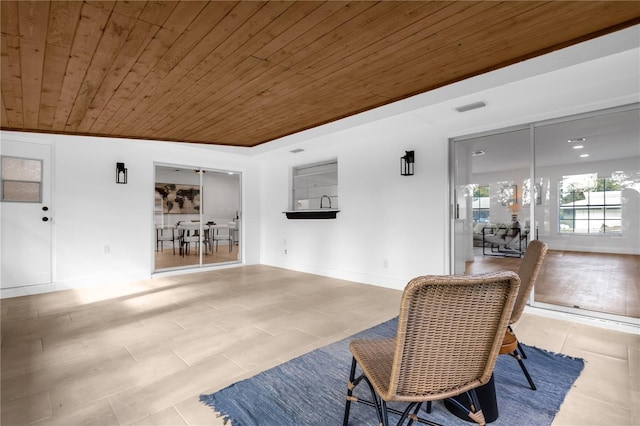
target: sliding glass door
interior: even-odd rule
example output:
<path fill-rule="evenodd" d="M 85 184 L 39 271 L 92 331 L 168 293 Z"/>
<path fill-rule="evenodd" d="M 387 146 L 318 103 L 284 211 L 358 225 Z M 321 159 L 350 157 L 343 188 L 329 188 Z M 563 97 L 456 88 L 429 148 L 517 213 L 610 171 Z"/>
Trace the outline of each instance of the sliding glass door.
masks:
<path fill-rule="evenodd" d="M 154 249 L 155 271 L 200 267 L 208 265 L 232 262 L 238 262 L 241 258 L 241 174 L 234 172 L 176 166 L 159 165 L 155 166 L 155 197 L 154 214 L 155 240 Z"/>
<path fill-rule="evenodd" d="M 531 233 L 530 212 L 530 183 L 531 145 L 529 127 L 504 130 L 500 132 L 457 139 L 453 145 L 455 164 L 455 176 L 454 247 L 455 245 L 453 270 L 456 275 L 472 271 L 473 263 L 477 256 L 508 257 L 519 257 L 524 252 Z"/>
<path fill-rule="evenodd" d="M 534 289 L 534 300 L 541 306 L 560 307 L 564 310 L 640 318 L 640 196 L 640 123 L 638 110 L 635 106 L 615 109 L 541 124 L 535 127 L 536 169 L 540 191 L 535 206 L 539 237 L 552 248 L 544 277 Z"/>
<path fill-rule="evenodd" d="M 635 322 L 640 316 L 640 214 L 640 125 L 638 104 L 623 107 L 454 139 L 451 144 L 452 172 L 452 272 L 457 273 L 477 273 L 503 269 L 517 269 L 529 241 L 539 239 L 548 244 L 549 250 L 530 302 L 535 306 L 609 319 Z"/>

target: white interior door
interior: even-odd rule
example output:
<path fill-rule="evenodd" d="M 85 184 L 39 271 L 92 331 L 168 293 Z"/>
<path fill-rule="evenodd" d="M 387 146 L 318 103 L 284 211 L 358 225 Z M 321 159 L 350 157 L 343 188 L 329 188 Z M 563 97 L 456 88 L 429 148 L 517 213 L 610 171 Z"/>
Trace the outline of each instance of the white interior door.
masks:
<path fill-rule="evenodd" d="M 3 139 L 0 144 L 1 163 L 1 185 L 0 192 L 1 208 L 0 212 L 1 264 L 0 288 L 7 289 L 50 283 L 52 278 L 52 238 L 51 183 L 51 145 L 14 141 Z"/>

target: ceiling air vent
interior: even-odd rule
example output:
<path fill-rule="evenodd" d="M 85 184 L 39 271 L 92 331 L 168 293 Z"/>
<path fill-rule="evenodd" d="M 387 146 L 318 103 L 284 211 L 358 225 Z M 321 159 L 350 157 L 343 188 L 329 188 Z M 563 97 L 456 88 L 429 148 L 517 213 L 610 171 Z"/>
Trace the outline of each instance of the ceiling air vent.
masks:
<path fill-rule="evenodd" d="M 484 107 L 487 105 L 484 101 L 480 101 L 478 102 L 477 102 L 454 108 L 459 112 L 464 112 Z"/>

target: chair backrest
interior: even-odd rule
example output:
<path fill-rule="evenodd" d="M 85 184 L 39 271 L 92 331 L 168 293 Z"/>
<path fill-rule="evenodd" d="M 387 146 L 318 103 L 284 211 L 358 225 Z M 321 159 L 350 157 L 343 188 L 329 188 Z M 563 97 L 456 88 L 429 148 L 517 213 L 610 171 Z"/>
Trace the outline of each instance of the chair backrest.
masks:
<path fill-rule="evenodd" d="M 415 398 L 438 399 L 454 396 L 488 382 L 492 373 L 517 294 L 520 281 L 516 273 L 511 271 L 502 271 L 496 273 L 471 275 L 427 276 L 414 278 L 405 286 L 400 309 L 393 364 L 391 373 L 389 394 L 398 400 Z"/>
<path fill-rule="evenodd" d="M 200 229 L 200 223 L 198 222 L 181 222 L 178 226 L 179 229 L 196 229 L 196 230 Z M 208 226 L 204 225 L 204 229 L 205 228 Z"/>
<path fill-rule="evenodd" d="M 520 318 L 523 312 L 532 289 L 537 278 L 547 251 L 547 244 L 537 240 L 533 240 L 528 245 L 524 256 L 519 267 L 518 273 L 521 283 L 517 299 L 510 320 L 510 324 L 517 322 Z"/>

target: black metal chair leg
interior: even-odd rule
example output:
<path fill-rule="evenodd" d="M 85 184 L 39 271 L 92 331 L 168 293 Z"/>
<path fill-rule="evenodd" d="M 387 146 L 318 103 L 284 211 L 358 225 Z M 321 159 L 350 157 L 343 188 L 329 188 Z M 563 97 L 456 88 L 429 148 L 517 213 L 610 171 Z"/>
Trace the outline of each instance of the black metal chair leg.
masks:
<path fill-rule="evenodd" d="M 537 389 L 523 361 L 522 362 L 522 358 L 518 352 L 518 350 L 515 350 L 514 352 L 510 354 L 512 356 L 517 360 L 530 386 L 532 390 L 536 390 Z"/>
<path fill-rule="evenodd" d="M 517 345 L 523 359 L 526 359 L 527 357 L 525 352 L 522 346 L 519 341 L 518 341 Z"/>
<path fill-rule="evenodd" d="M 388 414 L 386 401 L 385 401 L 381 399 L 382 422 L 382 425 L 385 426 L 389 426 Z"/>
<path fill-rule="evenodd" d="M 520 352 L 523 359 L 527 359 L 526 353 L 525 352 L 519 340 L 517 342 L 517 347 Z M 508 329 L 511 333 L 515 335 L 511 326 L 510 324 L 508 327 Z"/>
<path fill-rule="evenodd" d="M 409 420 L 407 426 L 411 426 L 416 418 L 419 423 L 420 421 L 417 415 L 421 406 L 422 406 L 422 402 L 418 402 L 420 403 L 415 403 L 411 405 L 415 405 L 415 409 L 413 411 L 412 415 L 408 416 Z"/>
<path fill-rule="evenodd" d="M 447 401 L 454 405 L 457 409 L 464 413 L 468 415 L 470 420 L 474 421 L 479 424 L 485 424 L 485 420 L 482 411 L 475 389 L 473 389 L 466 393 L 469 400 L 470 407 L 466 407 L 460 402 L 454 398 L 448 398 Z"/>
<path fill-rule="evenodd" d="M 485 425 L 485 419 L 479 399 L 477 395 L 476 389 L 470 389 L 467 393 L 472 403 L 472 409 L 473 407 L 472 413 L 469 413 L 469 418 L 475 421 L 481 425 Z"/>
<path fill-rule="evenodd" d="M 348 420 L 350 412 L 351 400 L 353 393 L 353 389 L 355 385 L 354 382 L 356 367 L 357 362 L 353 357 L 349 378 L 347 396 L 344 417 L 343 426 L 348 426 Z"/>

